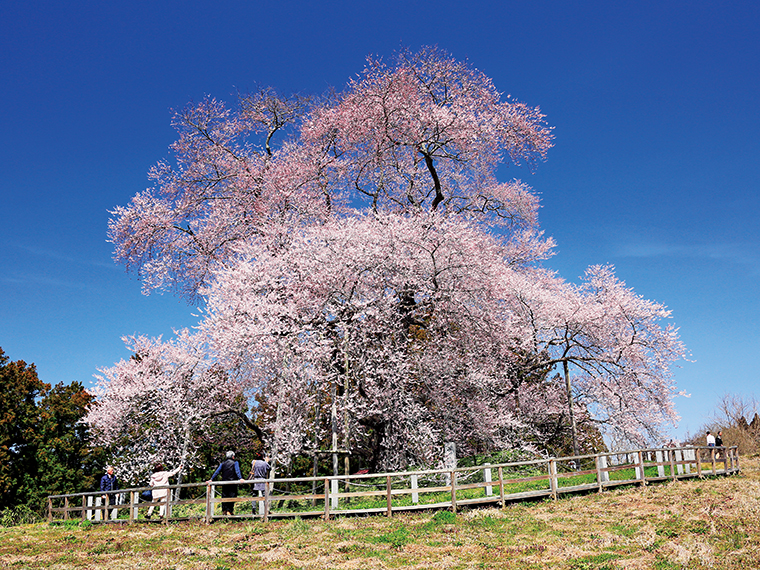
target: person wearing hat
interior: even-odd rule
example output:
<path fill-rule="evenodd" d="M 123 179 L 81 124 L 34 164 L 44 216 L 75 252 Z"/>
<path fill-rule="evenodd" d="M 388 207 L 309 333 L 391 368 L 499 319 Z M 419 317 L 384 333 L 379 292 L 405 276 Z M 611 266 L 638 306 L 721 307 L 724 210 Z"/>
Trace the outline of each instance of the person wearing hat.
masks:
<path fill-rule="evenodd" d="M 229 450 L 226 454 L 226 460 L 219 464 L 216 470 L 208 482 L 210 483 L 221 473 L 222 481 L 234 481 L 243 479 L 240 469 L 239 464 L 235 459 L 235 453 Z M 222 485 L 222 511 L 224 515 L 234 515 L 234 501 L 224 500 L 237 497 L 238 485 Z"/>

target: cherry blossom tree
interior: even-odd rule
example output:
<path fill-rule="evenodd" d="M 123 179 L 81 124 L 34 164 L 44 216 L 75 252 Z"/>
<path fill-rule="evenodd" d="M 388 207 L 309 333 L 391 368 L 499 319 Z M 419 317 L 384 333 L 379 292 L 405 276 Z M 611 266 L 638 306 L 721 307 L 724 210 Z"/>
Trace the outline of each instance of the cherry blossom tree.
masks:
<path fill-rule="evenodd" d="M 274 240 L 291 226 L 323 219 L 328 208 L 319 179 L 319 164 L 311 149 L 290 143 L 273 150 L 273 137 L 295 121 L 305 104 L 302 98 L 281 98 L 268 89 L 242 99 L 240 109 L 234 112 L 210 97 L 175 114 L 174 123 L 180 138 L 171 146 L 176 162 L 161 161 L 148 173 L 156 185 L 136 195 L 128 207 L 117 207 L 109 224 L 109 239 L 115 244 L 115 259 L 138 271 L 145 292 L 155 289 L 174 289 L 192 299 L 215 265 L 224 263 L 234 256 L 235 247 L 246 240 L 269 237 Z M 263 139 L 263 146 L 254 144 L 253 138 Z"/>
<path fill-rule="evenodd" d="M 345 213 L 346 204 L 405 211 L 432 209 L 479 216 L 519 230 L 513 239 L 537 243 L 537 198 L 522 182 L 497 183 L 495 168 L 503 162 L 531 162 L 544 157 L 553 137 L 539 110 L 514 101 L 502 102 L 489 77 L 432 47 L 414 55 L 404 52 L 392 68 L 370 58 L 361 81 L 352 81 L 345 93 L 311 107 L 300 97 L 285 98 L 265 89 L 244 98 L 234 112 L 212 98 L 176 113 L 173 123 L 181 136 L 172 146 L 175 162 L 161 161 L 149 172 L 156 186 L 136 195 L 128 206 L 114 209 L 108 237 L 114 243 L 116 260 L 139 272 L 145 291 L 170 288 L 193 298 L 214 267 L 234 259 L 237 245 L 258 239 L 273 249 L 283 246 L 291 229 L 303 224 L 321 223 L 331 215 Z M 275 134 L 285 133 L 281 146 L 274 145 Z M 542 241 L 547 250 L 553 242 Z"/>
<path fill-rule="evenodd" d="M 661 325 L 661 321 L 669 318 L 671 313 L 662 305 L 643 298 L 615 277 L 612 266 L 592 266 L 586 272 L 584 281 L 579 285 L 567 283 L 546 270 L 537 270 L 523 279 L 512 292 L 532 338 L 533 352 L 544 355 L 545 364 L 562 367 L 576 455 L 578 450 L 573 407 L 579 402 L 588 407 L 597 422 L 605 428 L 609 435 L 624 441 L 639 443 L 661 440 L 663 430 L 679 420 L 672 399 L 678 393 L 672 381 L 671 366 L 676 361 L 687 357 L 685 349 L 673 324 Z"/>
<path fill-rule="evenodd" d="M 98 399 L 84 420 L 94 428 L 100 443 L 111 448 L 121 475 L 137 480 L 156 463 L 189 467 L 194 465 L 195 445 L 193 435 L 215 417 L 224 414 L 244 415 L 247 407 L 239 386 L 217 365 L 209 360 L 207 351 L 197 336 L 184 330 L 177 333 L 177 338 L 167 342 L 140 336 L 124 338 L 128 348 L 135 354 L 128 360 L 123 360 L 111 367 L 101 369 L 94 392 Z"/>
<path fill-rule="evenodd" d="M 412 216 L 390 213 L 336 219 L 324 225 L 307 227 L 292 236 L 289 248 L 277 256 L 262 255 L 257 245 L 251 244 L 237 264 L 219 272 L 215 281 L 203 292 L 208 299 L 207 317 L 201 325 L 223 367 L 250 381 L 252 392 L 268 390 L 273 398 L 282 387 L 301 413 L 288 408 L 287 416 L 293 424 L 277 428 L 306 443 L 306 400 L 313 404 L 321 390 L 327 402 L 331 385 L 341 386 L 342 432 L 365 442 L 383 465 L 394 467 L 433 460 L 429 455 L 448 439 L 466 442 L 465 450 L 487 449 L 516 444 L 518 431 L 526 428 L 514 411 L 519 407 L 518 391 L 529 392 L 517 379 L 511 392 L 503 388 L 522 366 L 512 335 L 519 325 L 502 292 L 511 275 L 521 269 L 512 265 L 512 247 L 464 219 L 436 213 Z"/>
<path fill-rule="evenodd" d="M 303 130 L 303 140 L 325 147 L 335 159 L 335 168 L 347 191 L 375 209 L 388 208 L 403 211 L 426 209 L 484 214 L 500 220 L 522 224 L 534 224 L 536 197 L 520 182 L 498 183 L 494 175 L 496 166 L 507 159 L 516 164 L 542 159 L 551 145 L 551 134 L 539 110 L 514 101 L 501 101 L 501 95 L 486 75 L 434 48 L 426 48 L 416 54 L 402 51 L 395 66 L 388 67 L 381 61 L 370 58 L 361 78 L 352 81 L 337 102 L 316 110 L 308 119 Z"/>
<path fill-rule="evenodd" d="M 339 432 L 345 447 L 365 454 L 374 467 L 393 468 L 434 461 L 442 441 L 455 440 L 466 453 L 546 441 L 539 431 L 567 413 L 574 430 L 579 413 L 635 440 L 675 417 L 668 366 L 684 352 L 675 330 L 658 326 L 668 314 L 662 306 L 641 299 L 616 280 L 610 268 L 591 268 L 584 284 L 571 286 L 539 266 L 555 245 L 538 227 L 538 198 L 521 180 L 500 181 L 495 174 L 500 165 L 535 165 L 552 145 L 552 134 L 540 110 L 501 95 L 486 75 L 434 47 L 415 53 L 404 51 L 390 64 L 369 57 L 365 71 L 342 91 L 319 100 L 282 96 L 267 88 L 242 98 L 234 110 L 211 98 L 176 113 L 174 123 L 180 138 L 171 148 L 175 160 L 159 162 L 149 173 L 155 185 L 114 210 L 108 229 L 117 261 L 138 272 L 145 290 L 170 289 L 206 305 L 197 336 L 183 332 L 175 342 L 132 340 L 137 357 L 104 370 L 99 387 L 99 405 L 90 418 L 108 441 L 115 442 L 147 416 L 174 427 L 150 445 L 184 459 L 193 455 L 187 434 L 214 414 L 236 409 L 280 462 L 313 449 L 329 434 L 335 451 Z M 136 465 L 147 458 L 146 451 L 123 448 Z M 563 369 L 564 386 L 548 376 L 557 366 Z M 255 406 L 251 417 L 240 413 L 240 401 Z"/>

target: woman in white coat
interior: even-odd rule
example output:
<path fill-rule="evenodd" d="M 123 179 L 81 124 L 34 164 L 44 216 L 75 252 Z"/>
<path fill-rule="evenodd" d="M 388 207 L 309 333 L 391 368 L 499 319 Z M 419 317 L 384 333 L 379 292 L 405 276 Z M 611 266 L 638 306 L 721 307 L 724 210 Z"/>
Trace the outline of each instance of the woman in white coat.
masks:
<path fill-rule="evenodd" d="M 154 467 L 154 473 L 150 476 L 149 485 L 152 487 L 163 487 L 169 485 L 169 478 L 177 474 L 181 470 L 181 465 L 172 471 L 165 471 L 162 464 L 156 464 Z M 165 516 L 166 508 L 166 504 L 165 500 L 167 496 L 169 489 L 165 488 L 161 488 L 152 490 L 152 502 L 161 502 L 159 513 L 161 518 Z M 148 510 L 146 517 L 150 519 L 156 505 L 151 505 Z"/>

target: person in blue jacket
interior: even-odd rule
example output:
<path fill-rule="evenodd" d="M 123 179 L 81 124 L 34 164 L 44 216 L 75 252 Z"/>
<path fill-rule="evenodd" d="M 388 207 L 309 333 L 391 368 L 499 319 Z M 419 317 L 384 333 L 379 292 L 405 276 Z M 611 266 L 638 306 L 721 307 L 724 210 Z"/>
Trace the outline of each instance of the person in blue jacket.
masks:
<path fill-rule="evenodd" d="M 221 473 L 222 481 L 229 481 L 242 480 L 242 475 L 240 469 L 239 464 L 235 459 L 235 453 L 229 450 L 226 454 L 226 460 L 219 465 L 210 479 L 209 483 Z M 238 485 L 222 485 L 222 499 L 229 499 L 237 497 L 238 489 Z M 222 512 L 226 515 L 234 515 L 234 502 L 222 500 Z"/>

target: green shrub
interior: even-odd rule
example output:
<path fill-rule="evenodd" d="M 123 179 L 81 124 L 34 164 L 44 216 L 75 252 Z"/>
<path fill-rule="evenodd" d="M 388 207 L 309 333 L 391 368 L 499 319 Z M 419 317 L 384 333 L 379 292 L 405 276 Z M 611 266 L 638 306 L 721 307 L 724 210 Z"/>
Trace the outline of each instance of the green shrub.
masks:
<path fill-rule="evenodd" d="M 7 527 L 36 523 L 41 521 L 40 517 L 26 505 L 17 505 L 17 506 L 4 509 L 0 514 L 0 526 Z"/>

